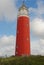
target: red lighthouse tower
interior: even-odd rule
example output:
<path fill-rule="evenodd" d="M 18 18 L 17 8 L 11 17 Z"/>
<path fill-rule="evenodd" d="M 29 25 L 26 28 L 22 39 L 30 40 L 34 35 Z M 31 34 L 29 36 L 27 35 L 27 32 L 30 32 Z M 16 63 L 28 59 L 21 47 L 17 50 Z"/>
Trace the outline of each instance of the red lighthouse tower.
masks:
<path fill-rule="evenodd" d="M 30 56 L 30 20 L 28 14 L 28 10 L 24 4 L 19 8 L 19 9 L 17 21 L 17 27 L 16 40 L 16 48 L 15 55 L 18 56 Z"/>

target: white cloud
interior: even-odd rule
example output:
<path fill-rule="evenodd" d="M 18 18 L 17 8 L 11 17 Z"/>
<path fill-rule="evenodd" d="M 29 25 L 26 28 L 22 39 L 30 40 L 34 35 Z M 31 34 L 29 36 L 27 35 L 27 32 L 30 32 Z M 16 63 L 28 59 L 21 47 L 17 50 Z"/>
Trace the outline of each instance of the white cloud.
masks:
<path fill-rule="evenodd" d="M 37 8 L 34 8 L 30 7 L 29 9 L 29 13 L 33 13 L 37 16 L 35 17 L 41 17 L 41 14 L 44 14 L 44 2 L 41 0 L 37 0 Z"/>
<path fill-rule="evenodd" d="M 8 56 L 15 55 L 15 46 L 16 42 L 15 44 L 16 38 L 16 37 L 12 35 L 11 36 L 7 36 L 5 35 L 1 37 L 0 38 L 0 56 L 5 56 L 7 53 Z"/>
<path fill-rule="evenodd" d="M 33 19 L 31 20 L 32 22 L 31 22 L 31 33 L 32 35 L 31 35 L 33 39 L 31 40 L 31 54 L 33 54 L 33 55 L 44 55 L 44 19 L 42 18 L 42 14 L 44 15 L 44 2 L 42 0 L 37 0 L 37 8 L 32 8 L 33 7 L 29 8 L 29 13 L 33 15 L 31 17 L 33 17 Z M 33 14 L 32 13 L 33 13 Z M 35 35 L 35 36 L 34 36 Z M 34 40 L 33 39 L 34 39 Z M 33 41 L 32 40 L 33 40 Z"/>
<path fill-rule="evenodd" d="M 0 0 L 0 20 L 4 20 L 2 19 L 4 18 L 10 21 L 14 21 L 16 18 L 17 14 L 17 10 L 14 0 Z M 3 35 L 5 36 L 0 37 L 0 56 L 3 56 L 7 54 L 8 56 L 16 54 L 15 53 L 15 36 L 11 35 L 13 36 L 7 36 Z M 44 20 L 40 19 L 41 18 L 35 18 L 32 22 L 31 24 L 31 28 L 34 34 L 34 35 L 38 36 L 42 38 L 44 38 Z M 44 55 L 44 39 L 40 39 L 38 42 L 38 40 L 34 41 L 36 40 L 31 41 L 31 54 L 38 55 Z M 41 14 L 44 14 L 44 6 L 43 2 L 42 2 L 39 0 L 39 2 L 37 2 L 38 7 L 36 8 L 31 8 L 33 7 L 29 8 L 29 13 L 33 12 L 34 13 L 38 16 L 36 17 L 40 16 L 38 17 L 41 17 Z"/>
<path fill-rule="evenodd" d="M 35 40 L 31 41 L 31 54 L 34 55 L 40 55 L 44 56 L 44 39 L 39 39 L 41 40 Z"/>
<path fill-rule="evenodd" d="M 35 40 L 31 41 L 31 54 L 34 55 L 40 55 L 40 48 L 39 41 L 38 40 Z"/>
<path fill-rule="evenodd" d="M 37 12 L 40 14 L 44 14 L 44 2 L 41 0 L 42 1 L 39 0 L 37 3 L 38 7 Z"/>
<path fill-rule="evenodd" d="M 4 35 L 5 36 L 0 37 L 0 56 L 4 56 L 7 55 L 8 56 L 15 55 L 15 51 L 16 41 L 16 37 L 12 35 L 8 36 Z M 31 43 L 31 54 L 34 55 L 44 55 L 44 39 L 43 39 L 38 40 L 40 41 L 36 40 L 31 41 L 30 45 Z"/>
<path fill-rule="evenodd" d="M 44 56 L 44 39 L 40 39 L 40 43 L 39 41 L 40 47 L 40 54 Z"/>
<path fill-rule="evenodd" d="M 17 10 L 14 0 L 0 0 L 0 20 L 4 20 L 2 19 L 4 18 L 10 21 L 14 21 L 16 18 L 17 14 Z"/>
<path fill-rule="evenodd" d="M 39 18 L 35 18 L 31 23 L 31 29 L 34 35 L 44 38 L 44 20 L 43 20 Z"/>

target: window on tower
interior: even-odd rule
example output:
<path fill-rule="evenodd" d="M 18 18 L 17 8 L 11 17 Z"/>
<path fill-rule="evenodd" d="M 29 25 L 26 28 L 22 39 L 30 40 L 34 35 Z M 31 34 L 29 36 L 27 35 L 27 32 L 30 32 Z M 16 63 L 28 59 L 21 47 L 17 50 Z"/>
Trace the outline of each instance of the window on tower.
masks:
<path fill-rule="evenodd" d="M 19 8 L 18 16 L 19 15 L 28 15 L 28 10 L 24 4 L 23 3 L 22 7 Z"/>
<path fill-rule="evenodd" d="M 28 12 L 25 10 L 20 10 L 19 13 L 19 15 L 28 15 Z"/>

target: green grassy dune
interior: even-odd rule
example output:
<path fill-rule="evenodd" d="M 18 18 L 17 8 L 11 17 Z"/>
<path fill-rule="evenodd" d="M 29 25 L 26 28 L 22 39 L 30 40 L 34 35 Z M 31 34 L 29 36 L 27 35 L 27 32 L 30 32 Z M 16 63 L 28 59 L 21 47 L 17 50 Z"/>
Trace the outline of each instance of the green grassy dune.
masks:
<path fill-rule="evenodd" d="M 24 57 L 17 57 L 11 56 L 13 57 L 5 58 L 0 58 L 0 65 L 44 65 L 44 56 L 36 56 Z"/>

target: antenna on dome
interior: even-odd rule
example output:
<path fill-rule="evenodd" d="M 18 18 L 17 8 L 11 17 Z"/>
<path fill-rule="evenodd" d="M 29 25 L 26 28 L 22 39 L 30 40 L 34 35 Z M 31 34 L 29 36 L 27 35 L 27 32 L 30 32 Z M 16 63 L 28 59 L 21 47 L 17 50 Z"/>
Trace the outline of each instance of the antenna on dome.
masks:
<path fill-rule="evenodd" d="M 23 6 L 25 4 L 25 0 L 23 0 Z"/>
<path fill-rule="evenodd" d="M 25 1 L 23 0 L 23 5 Z"/>

